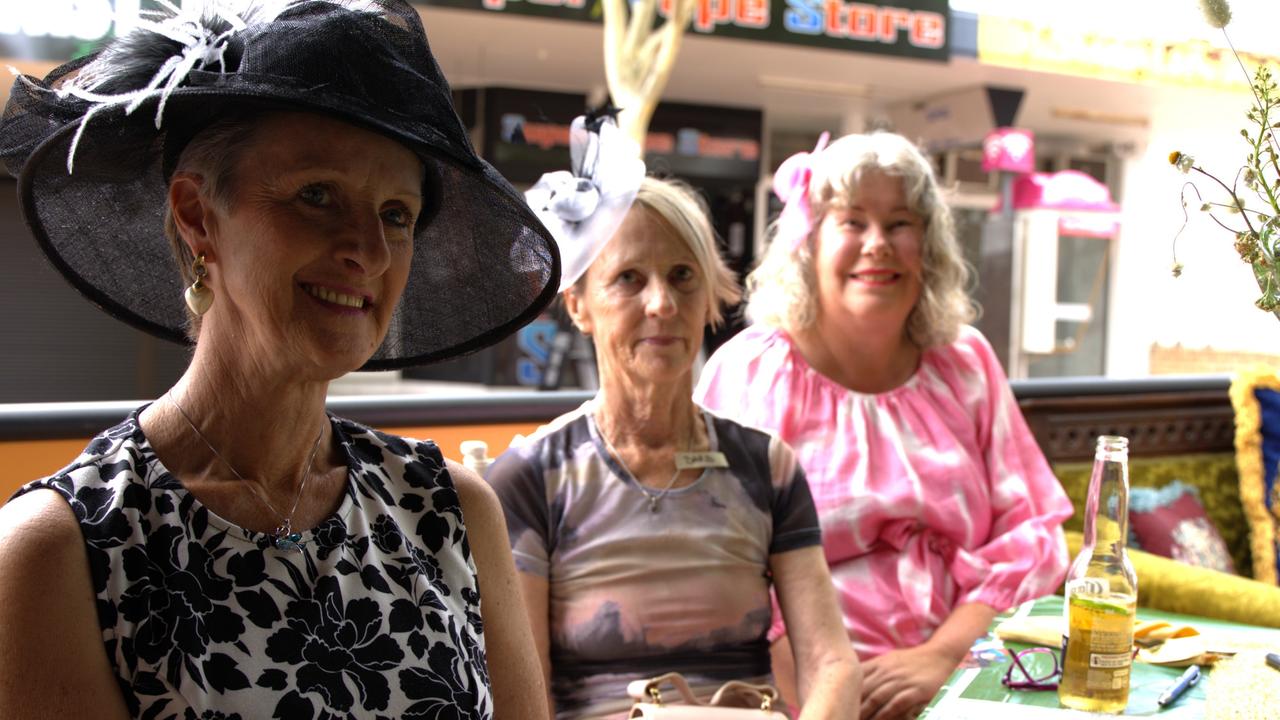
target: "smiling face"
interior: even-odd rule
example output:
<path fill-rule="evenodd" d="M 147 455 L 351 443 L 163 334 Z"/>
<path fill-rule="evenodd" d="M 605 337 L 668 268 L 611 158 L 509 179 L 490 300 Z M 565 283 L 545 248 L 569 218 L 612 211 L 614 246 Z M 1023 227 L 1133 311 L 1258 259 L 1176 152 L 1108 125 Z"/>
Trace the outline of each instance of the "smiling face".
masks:
<path fill-rule="evenodd" d="M 604 383 L 619 373 L 641 383 L 670 382 L 689 374 L 700 348 L 709 308 L 709 285 L 688 245 L 664 222 L 638 204 L 631 209 L 619 230 L 598 255 L 579 284 L 565 294 L 567 307 L 578 328 L 593 337 Z"/>
<path fill-rule="evenodd" d="M 381 344 L 408 276 L 413 249 L 413 222 L 421 211 L 423 170 L 419 157 L 393 140 L 333 119 L 311 114 L 281 113 L 264 116 L 234 168 L 232 190 L 225 207 L 206 198 L 199 205 L 197 232 L 183 234 L 195 252 L 209 253 L 209 283 L 216 294 L 213 307 L 203 320 L 201 342 L 230 343 L 259 362 L 282 364 L 318 378 L 335 377 L 363 365 Z M 180 191 L 174 215 L 185 215 L 188 230 L 193 226 L 191 205 L 184 207 Z M 175 176 L 175 183 L 193 181 Z"/>
<path fill-rule="evenodd" d="M 849 204 L 836 203 L 826 212 L 817 230 L 814 267 L 818 291 L 819 323 L 852 321 L 863 327 L 881 327 L 891 331 L 902 331 L 921 293 L 925 221 L 909 208 L 901 179 L 879 172 L 871 172 L 862 177 Z"/>

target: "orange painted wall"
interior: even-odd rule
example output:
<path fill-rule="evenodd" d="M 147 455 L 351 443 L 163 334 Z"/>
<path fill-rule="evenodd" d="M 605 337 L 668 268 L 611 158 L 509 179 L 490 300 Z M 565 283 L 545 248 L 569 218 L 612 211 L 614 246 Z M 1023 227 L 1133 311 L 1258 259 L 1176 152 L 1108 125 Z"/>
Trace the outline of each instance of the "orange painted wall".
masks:
<path fill-rule="evenodd" d="M 0 503 L 7 500 L 17 488 L 25 482 L 52 474 L 73 460 L 89 441 L 85 439 L 61 440 L 0 441 Z M 388 432 L 398 435 L 435 441 L 447 458 L 460 459 L 459 445 L 465 440 L 482 440 L 488 443 L 490 456 L 495 457 L 506 449 L 516 434 L 528 435 L 538 427 L 539 423 L 506 423 L 498 424 L 385 428 Z"/>

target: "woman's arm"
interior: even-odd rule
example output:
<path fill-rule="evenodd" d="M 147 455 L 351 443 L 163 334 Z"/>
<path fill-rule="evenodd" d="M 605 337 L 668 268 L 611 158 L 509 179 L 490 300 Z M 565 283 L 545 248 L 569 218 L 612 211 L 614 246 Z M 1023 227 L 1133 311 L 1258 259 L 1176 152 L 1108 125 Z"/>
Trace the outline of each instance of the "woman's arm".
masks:
<path fill-rule="evenodd" d="M 448 461 L 448 468 L 459 494 L 478 577 L 487 657 L 494 700 L 496 720 L 540 720 L 548 717 L 545 713 L 547 693 L 533 637 L 531 633 L 509 544 L 504 517 L 497 497 L 491 488 L 475 473 L 452 461 Z"/>
<path fill-rule="evenodd" d="M 820 546 L 812 546 L 775 554 L 770 557 L 770 568 L 795 661 L 798 693 L 802 708 L 800 720 L 858 718 L 862 671 L 844 629 L 828 568 Z"/>
<path fill-rule="evenodd" d="M 129 714 L 103 644 L 83 536 L 68 502 L 52 490 L 37 490 L 14 499 L 0 509 L 0 629 L 0 716 L 9 720 L 92 717 L 107 720 L 127 720 Z"/>
<path fill-rule="evenodd" d="M 972 413 L 986 477 L 990 523 L 986 538 L 977 546 L 959 546 L 948 568 L 959 589 L 955 604 L 978 603 L 1002 610 L 1053 592 L 1062 584 L 1069 562 L 1062 526 L 1074 509 L 1023 417 L 999 362 L 986 340 L 970 328 L 964 339 L 978 364 L 973 381 L 985 387 L 986 401 Z"/>
<path fill-rule="evenodd" d="M 864 666 L 864 689 L 861 718 L 865 720 L 890 720 L 913 717 L 928 704 L 965 656 L 975 640 L 986 633 L 997 612 L 994 608 L 978 603 L 958 605 L 943 623 L 926 642 L 918 646 L 894 650 L 866 662 Z"/>
<path fill-rule="evenodd" d="M 551 684 L 551 676 L 549 622 L 548 610 L 549 606 L 549 586 L 547 578 L 524 572 L 518 572 L 525 606 L 542 670 L 544 683 L 548 691 L 547 700 L 550 717 L 555 717 L 555 707 L 553 698 L 550 692 Z"/>

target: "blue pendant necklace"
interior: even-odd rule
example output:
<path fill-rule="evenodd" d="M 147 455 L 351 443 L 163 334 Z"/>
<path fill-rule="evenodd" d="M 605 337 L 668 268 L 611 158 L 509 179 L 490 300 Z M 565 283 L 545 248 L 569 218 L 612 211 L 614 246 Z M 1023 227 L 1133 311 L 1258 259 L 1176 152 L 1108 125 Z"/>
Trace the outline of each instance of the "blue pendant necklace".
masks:
<path fill-rule="evenodd" d="M 306 466 L 302 474 L 292 506 L 287 515 L 278 511 L 271 503 L 258 485 L 249 481 L 234 468 L 218 451 L 195 424 L 184 409 L 173 396 L 171 390 L 166 393 L 168 399 L 180 413 L 189 426 L 214 455 L 230 470 L 233 475 L 251 489 L 255 496 L 277 517 L 283 518 L 280 524 L 270 535 L 274 546 L 281 551 L 302 551 L 302 534 L 293 530 L 292 520 L 308 480 L 323 432 L 323 426 L 317 435 Z"/>

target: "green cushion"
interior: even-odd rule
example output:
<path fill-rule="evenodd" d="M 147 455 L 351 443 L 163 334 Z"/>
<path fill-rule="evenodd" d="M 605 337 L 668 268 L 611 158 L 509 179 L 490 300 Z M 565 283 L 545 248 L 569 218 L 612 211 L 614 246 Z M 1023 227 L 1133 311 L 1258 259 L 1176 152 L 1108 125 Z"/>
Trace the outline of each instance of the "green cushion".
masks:
<path fill-rule="evenodd" d="M 1177 479 L 1196 487 L 1207 515 L 1215 524 L 1227 545 L 1236 568 L 1243 574 L 1253 567 L 1250 552 L 1249 531 L 1240 498 L 1238 478 L 1234 453 L 1227 452 L 1130 459 L 1130 485 L 1136 487 L 1161 487 Z M 1053 468 L 1077 511 L 1064 525 L 1067 530 L 1082 531 L 1086 495 L 1092 467 L 1092 462 L 1059 463 Z"/>

